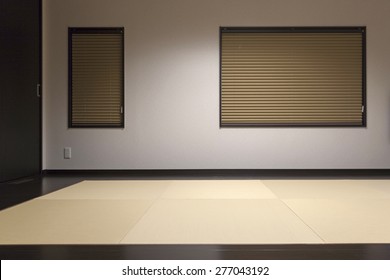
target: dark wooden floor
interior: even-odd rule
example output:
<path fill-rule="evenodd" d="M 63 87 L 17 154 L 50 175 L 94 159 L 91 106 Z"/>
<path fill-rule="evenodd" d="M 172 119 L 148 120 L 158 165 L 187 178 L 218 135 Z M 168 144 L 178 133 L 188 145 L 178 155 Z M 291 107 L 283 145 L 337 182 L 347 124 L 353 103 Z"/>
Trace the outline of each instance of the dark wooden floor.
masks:
<path fill-rule="evenodd" d="M 133 260 L 137 259 L 146 260 L 203 260 L 228 259 L 263 260 L 390 260 L 390 244 L 340 244 L 312 245 L 306 244 L 296 245 L 263 245 L 259 244 L 247 245 L 181 245 L 174 244 L 170 245 L 0 245 L 0 259 L 4 260 L 11 259 L 98 259 L 106 260 L 113 259 L 117 260 L 126 259 Z M 199 172 L 193 172 L 189 171 L 176 173 L 169 171 L 165 172 L 54 172 L 38 177 L 0 184 L 0 209 L 4 209 L 29 200 L 49 193 L 81 181 L 91 179 L 97 180 L 152 179 L 275 179 L 289 179 L 293 178 L 306 179 L 331 179 L 335 178 L 376 179 L 390 179 L 390 175 L 385 172 L 359 172 L 355 171 L 317 172 L 271 172 L 258 174 L 253 172 L 211 172 L 207 171 Z"/>
<path fill-rule="evenodd" d="M 390 260 L 390 244 L 346 244 L 344 245 L 32 245 L 24 246 L 20 245 L 4 246 L 0 246 L 0 259 L 4 260 L 9 259 L 53 259 L 66 260 L 71 259 L 82 260 L 86 259 L 91 260 L 177 260 Z"/>

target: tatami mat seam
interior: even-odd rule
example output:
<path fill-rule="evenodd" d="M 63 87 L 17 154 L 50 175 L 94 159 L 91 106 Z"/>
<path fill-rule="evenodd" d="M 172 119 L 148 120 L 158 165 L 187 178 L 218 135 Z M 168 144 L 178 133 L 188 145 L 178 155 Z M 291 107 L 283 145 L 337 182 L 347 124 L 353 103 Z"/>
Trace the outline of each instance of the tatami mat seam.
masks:
<path fill-rule="evenodd" d="M 134 227 L 136 227 L 139 222 L 146 214 L 159 199 L 160 201 L 160 199 L 165 192 L 166 192 L 167 186 L 166 186 L 164 191 L 159 194 L 160 195 L 156 197 L 149 206 L 144 212 L 136 221 L 133 225 L 123 236 L 119 241 L 118 244 L 122 244 L 123 241 L 126 237 L 131 231 Z"/>
<path fill-rule="evenodd" d="M 305 220 L 298 215 L 283 199 L 278 199 L 297 217 L 297 218 L 302 221 L 305 225 L 306 226 L 319 238 L 324 242 L 322 243 L 327 243 L 326 240 L 323 239 L 309 224 L 305 222 Z"/>

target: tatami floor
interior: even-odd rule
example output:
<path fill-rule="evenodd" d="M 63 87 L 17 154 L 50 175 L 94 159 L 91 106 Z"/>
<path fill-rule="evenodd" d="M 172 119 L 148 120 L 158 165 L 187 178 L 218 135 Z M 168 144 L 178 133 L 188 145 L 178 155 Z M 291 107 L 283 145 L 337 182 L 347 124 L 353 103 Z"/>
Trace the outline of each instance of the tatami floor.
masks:
<path fill-rule="evenodd" d="M 110 181 L 106 180 L 92 181 L 87 180 L 9 208 L 0 211 L 0 244 L 306 244 L 343 243 L 390 243 L 390 180 L 120 180 Z"/>

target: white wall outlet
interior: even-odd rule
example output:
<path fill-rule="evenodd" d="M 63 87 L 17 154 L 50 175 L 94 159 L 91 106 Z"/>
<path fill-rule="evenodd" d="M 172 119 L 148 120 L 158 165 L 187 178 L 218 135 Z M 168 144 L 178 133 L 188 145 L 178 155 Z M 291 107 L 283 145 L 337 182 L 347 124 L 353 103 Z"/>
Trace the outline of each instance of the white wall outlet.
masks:
<path fill-rule="evenodd" d="M 70 159 L 71 157 L 71 147 L 65 147 L 64 150 L 64 159 Z"/>

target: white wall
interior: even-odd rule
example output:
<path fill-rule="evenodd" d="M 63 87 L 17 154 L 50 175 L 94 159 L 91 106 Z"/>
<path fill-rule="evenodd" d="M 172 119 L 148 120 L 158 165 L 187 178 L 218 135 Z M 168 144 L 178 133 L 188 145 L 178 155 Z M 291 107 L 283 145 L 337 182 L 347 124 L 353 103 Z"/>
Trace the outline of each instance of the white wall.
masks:
<path fill-rule="evenodd" d="M 160 0 L 44 0 L 44 169 L 187 169 L 254 168 L 258 169 L 289 168 L 390 168 L 390 1 L 385 0 Z M 367 26 L 367 128 L 219 128 L 219 26 Z M 125 129 L 67 129 L 67 29 L 69 27 L 125 27 Z M 63 159 L 63 147 L 72 147 L 72 160 Z"/>

